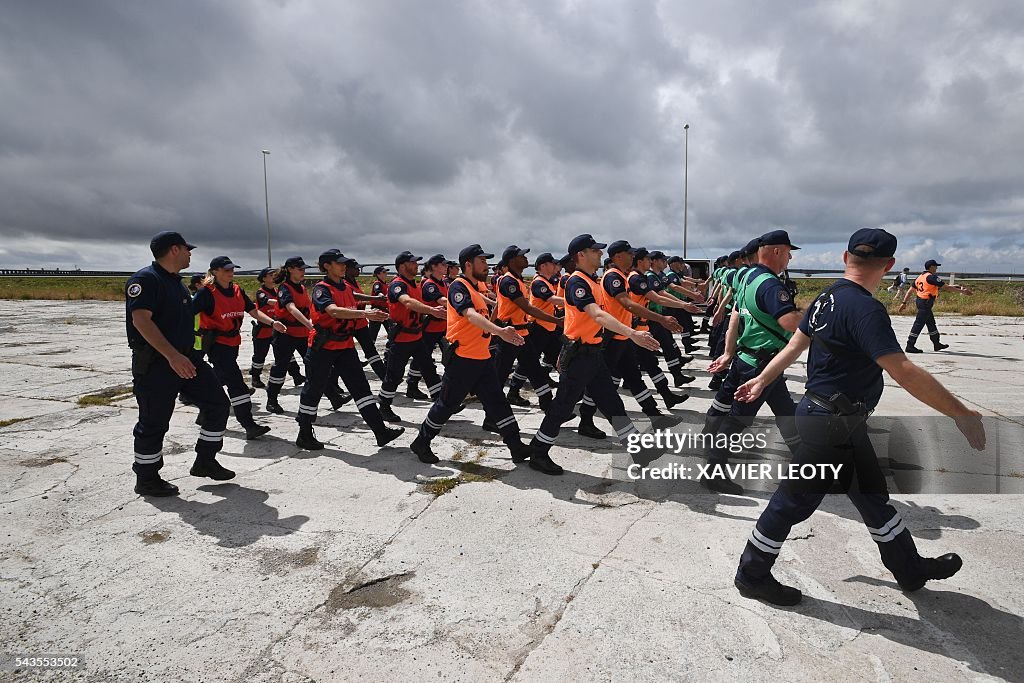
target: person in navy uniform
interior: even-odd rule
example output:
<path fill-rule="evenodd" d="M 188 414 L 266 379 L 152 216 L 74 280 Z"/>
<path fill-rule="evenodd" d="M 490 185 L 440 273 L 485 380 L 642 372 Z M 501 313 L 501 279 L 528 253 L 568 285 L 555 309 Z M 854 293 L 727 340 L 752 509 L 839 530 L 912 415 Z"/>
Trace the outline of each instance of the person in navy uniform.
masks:
<path fill-rule="evenodd" d="M 447 306 L 447 286 L 443 281 L 443 277 L 447 272 L 447 262 L 443 254 L 435 254 L 426 261 L 423 267 L 423 277 L 421 281 L 421 291 L 423 302 L 432 306 Z M 446 320 L 435 319 L 425 320 L 421 341 L 427 351 L 425 355 L 436 375 L 437 367 L 432 355 L 435 348 L 440 345 L 446 330 Z M 412 359 L 407 378 L 406 397 L 418 400 L 432 400 L 419 387 L 422 374 L 416 359 Z"/>
<path fill-rule="evenodd" d="M 179 489 L 159 476 L 164 463 L 162 455 L 163 441 L 179 392 L 200 409 L 202 417 L 199 436 L 195 446 L 196 457 L 189 474 L 226 481 L 236 475 L 216 461 L 216 455 L 223 445 L 223 436 L 229 412 L 229 402 L 214 371 L 194 349 L 195 335 L 191 296 L 179 273 L 190 265 L 191 250 L 195 248 L 178 233 L 167 231 L 153 236 L 150 246 L 154 262 L 132 275 L 126 283 L 126 335 L 132 354 L 133 389 L 139 408 L 139 417 L 133 431 L 135 455 L 133 469 L 136 474 L 135 491 L 141 495 L 168 496 L 178 495 Z"/>
<path fill-rule="evenodd" d="M 921 558 L 901 514 L 890 504 L 885 479 L 868 436 L 866 420 L 884 391 L 883 370 L 914 397 L 953 419 L 973 449 L 984 450 L 986 433 L 979 413 L 966 407 L 931 375 L 908 360 L 896 339 L 886 307 L 871 295 L 894 264 L 897 239 L 883 229 L 864 228 L 852 234 L 844 257 L 845 275 L 821 293 L 807 310 L 789 344 L 756 376 L 739 387 L 735 395 L 737 403 L 755 401 L 807 349 L 808 353 L 806 392 L 796 411 L 801 442 L 792 464 L 827 463 L 842 465 L 838 481 L 829 476 L 816 480 L 786 480 L 778 487 L 751 533 L 736 571 L 735 584 L 742 595 L 777 605 L 794 605 L 802 599 L 800 590 L 781 584 L 770 572 L 792 527 L 810 517 L 828 491 L 838 484 L 854 503 L 878 548 L 882 561 L 904 591 L 918 590 L 929 580 L 949 578 L 960 569 L 963 560 L 953 552 L 937 558 Z"/>
<path fill-rule="evenodd" d="M 924 353 L 915 344 L 922 329 L 927 326 L 934 350 L 939 351 L 946 349 L 949 345 L 941 343 L 933 311 L 934 304 L 938 297 L 940 290 L 957 291 L 969 296 L 973 293 L 968 287 L 949 285 L 937 275 L 937 268 L 942 265 L 934 260 L 928 260 L 925 264 L 925 271 L 915 280 L 914 285 L 907 292 L 898 309 L 902 313 L 911 294 L 916 295 L 917 313 L 906 343 L 905 352 L 910 353 Z"/>

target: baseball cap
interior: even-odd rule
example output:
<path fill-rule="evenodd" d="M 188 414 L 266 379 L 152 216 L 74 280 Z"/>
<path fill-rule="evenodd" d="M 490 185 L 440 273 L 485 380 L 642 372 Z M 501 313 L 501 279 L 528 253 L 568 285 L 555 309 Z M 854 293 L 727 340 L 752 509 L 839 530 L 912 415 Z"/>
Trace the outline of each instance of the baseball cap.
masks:
<path fill-rule="evenodd" d="M 608 257 L 611 257 L 623 252 L 632 252 L 633 250 L 628 241 L 624 240 L 618 240 L 609 244 L 607 250 Z"/>
<path fill-rule="evenodd" d="M 457 267 L 460 265 L 459 264 L 452 260 L 446 260 L 445 262 L 446 266 L 451 267 Z"/>
<path fill-rule="evenodd" d="M 402 252 L 396 256 L 395 263 L 396 267 L 402 264 L 409 262 L 416 262 L 421 261 L 422 257 L 413 255 L 412 252 L 406 250 Z"/>
<path fill-rule="evenodd" d="M 310 267 L 306 264 L 301 256 L 294 256 L 287 259 L 284 264 L 286 268 L 301 268 L 306 269 Z"/>
<path fill-rule="evenodd" d="M 924 265 L 925 269 L 932 267 L 930 266 L 935 266 L 937 267 L 942 265 L 943 264 L 939 263 L 933 259 L 928 259 L 930 260 L 926 261 Z"/>
<path fill-rule="evenodd" d="M 598 242 L 589 234 L 581 234 L 571 240 L 568 246 L 568 256 L 573 257 L 579 252 L 589 248 L 604 249 L 608 244 Z"/>
<path fill-rule="evenodd" d="M 676 255 L 674 255 L 668 258 L 668 262 L 669 264 L 678 263 L 682 262 L 684 260 L 682 258 Z"/>
<path fill-rule="evenodd" d="M 573 264 L 573 259 L 571 254 L 567 254 L 559 259 L 558 262 L 562 268 L 567 269 L 571 268 Z"/>
<path fill-rule="evenodd" d="M 459 254 L 460 265 L 472 260 L 480 256 L 483 256 L 488 259 L 493 258 L 494 254 L 485 252 L 480 244 L 472 244 L 462 249 Z"/>
<path fill-rule="evenodd" d="M 376 275 L 382 272 L 386 273 L 388 269 L 383 265 L 382 265 L 375 267 L 372 273 L 374 275 Z"/>
<path fill-rule="evenodd" d="M 848 248 L 849 253 L 865 258 L 876 257 L 892 257 L 895 253 L 897 246 L 897 238 L 883 229 L 873 228 L 862 228 L 853 233 L 849 241 Z M 869 250 L 860 249 L 860 247 L 870 247 Z"/>
<path fill-rule="evenodd" d="M 759 238 L 760 246 L 784 245 L 789 246 L 794 250 L 800 249 L 791 243 L 787 230 L 775 230 L 764 234 Z"/>
<path fill-rule="evenodd" d="M 328 249 L 321 253 L 318 259 L 318 265 L 322 267 L 324 264 L 332 262 L 345 262 L 345 255 L 338 249 Z"/>
<path fill-rule="evenodd" d="M 646 258 L 650 258 L 650 252 L 644 247 L 640 247 L 633 249 L 634 261 L 637 261 Z"/>
<path fill-rule="evenodd" d="M 271 267 L 268 267 L 261 269 L 258 275 L 258 279 L 262 281 L 268 274 L 275 272 L 276 269 Z"/>
<path fill-rule="evenodd" d="M 727 261 L 734 261 L 742 257 L 743 255 L 741 251 L 737 250 L 738 251 L 731 252 L 726 258 Z"/>
<path fill-rule="evenodd" d="M 183 246 L 190 250 L 195 249 L 195 245 L 190 244 L 182 237 L 180 233 L 172 231 L 163 231 L 152 237 L 150 244 L 151 252 L 155 254 L 164 251 L 173 246 Z"/>
<path fill-rule="evenodd" d="M 535 262 L 534 267 L 536 268 L 546 263 L 554 263 L 555 261 L 553 255 L 549 252 L 543 252 L 537 256 Z"/>
<path fill-rule="evenodd" d="M 666 255 L 661 250 L 656 250 L 649 253 L 649 257 L 653 260 L 667 260 Z"/>
<path fill-rule="evenodd" d="M 501 262 L 506 264 L 513 258 L 519 256 L 525 256 L 530 250 L 521 248 L 516 245 L 510 245 L 503 250 L 501 258 Z"/>
<path fill-rule="evenodd" d="M 446 259 L 442 254 L 436 254 L 427 259 L 424 266 L 431 267 L 440 264 L 445 263 Z"/>
<path fill-rule="evenodd" d="M 221 269 L 235 269 L 239 267 L 231 261 L 230 257 L 225 256 L 218 256 L 211 260 L 210 265 L 210 270 Z"/>
<path fill-rule="evenodd" d="M 760 244 L 760 238 L 755 238 L 750 240 L 741 251 L 744 255 L 749 256 L 756 254 L 759 248 Z"/>
<path fill-rule="evenodd" d="M 193 274 L 190 279 L 190 282 L 194 284 L 200 282 L 204 279 L 204 275 L 200 274 Z"/>

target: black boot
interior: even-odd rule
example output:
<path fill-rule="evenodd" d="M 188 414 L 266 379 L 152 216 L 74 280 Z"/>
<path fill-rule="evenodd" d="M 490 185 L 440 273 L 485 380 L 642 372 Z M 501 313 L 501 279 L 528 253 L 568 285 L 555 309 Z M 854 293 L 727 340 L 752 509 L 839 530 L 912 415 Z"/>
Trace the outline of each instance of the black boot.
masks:
<path fill-rule="evenodd" d="M 302 385 L 306 379 L 300 370 L 297 362 L 293 361 L 290 363 L 288 371 L 293 380 L 295 387 Z"/>
<path fill-rule="evenodd" d="M 518 435 L 513 439 L 506 440 L 506 444 L 509 449 L 513 463 L 519 463 L 526 462 L 531 456 L 532 452 L 528 444 L 523 443 Z"/>
<path fill-rule="evenodd" d="M 402 420 L 393 410 L 390 403 L 381 400 L 379 403 L 379 410 L 382 418 L 387 422 L 396 423 L 400 423 Z"/>
<path fill-rule="evenodd" d="M 251 386 L 256 389 L 266 389 L 266 385 L 262 380 L 259 373 L 251 373 Z"/>
<path fill-rule="evenodd" d="M 709 390 L 717 391 L 722 385 L 724 381 L 724 377 L 720 375 L 714 375 L 709 383 Z"/>
<path fill-rule="evenodd" d="M 695 381 L 696 377 L 683 374 L 681 370 L 677 367 L 672 372 L 675 386 L 680 387 Z"/>
<path fill-rule="evenodd" d="M 336 389 L 327 394 L 328 399 L 331 405 L 333 410 L 337 411 L 352 400 L 352 395 L 339 389 Z"/>
<path fill-rule="evenodd" d="M 651 418 L 652 427 L 656 429 L 668 429 L 676 426 L 682 422 L 682 418 L 674 416 L 661 414 L 653 398 L 649 398 L 641 404 L 643 413 Z"/>
<path fill-rule="evenodd" d="M 529 464 L 531 468 L 546 474 L 555 476 L 563 474 L 563 468 L 553 461 L 552 461 L 547 452 L 531 449 Z"/>
<path fill-rule="evenodd" d="M 949 346 L 949 345 L 941 343 L 937 339 L 934 343 L 934 351 L 940 351 L 950 347 Z"/>
<path fill-rule="evenodd" d="M 406 397 L 417 400 L 429 400 L 430 396 L 424 392 L 419 388 L 418 383 L 409 382 L 406 393 Z"/>
<path fill-rule="evenodd" d="M 763 601 L 777 606 L 792 606 L 801 602 L 802 594 L 800 590 L 792 587 L 786 586 L 777 581 L 773 576 L 769 575 L 762 583 L 751 585 L 737 578 L 734 581 L 734 585 L 744 597 Z"/>
<path fill-rule="evenodd" d="M 918 348 L 913 344 L 908 342 L 905 348 L 905 353 L 923 353 L 924 351 Z"/>
<path fill-rule="evenodd" d="M 661 392 L 661 396 L 665 402 L 666 408 L 671 410 L 675 406 L 684 402 L 689 398 L 689 394 L 676 394 L 669 390 L 667 386 L 666 386 L 664 391 Z"/>
<path fill-rule="evenodd" d="M 422 435 L 418 435 L 410 445 L 411 450 L 415 453 L 420 461 L 427 464 L 434 464 L 439 462 L 439 458 L 432 452 L 429 441 L 423 438 Z"/>
<path fill-rule="evenodd" d="M 577 432 L 582 436 L 594 439 L 602 440 L 607 438 L 606 433 L 599 429 L 593 422 L 593 416 L 581 416 L 579 425 L 577 428 Z"/>
<path fill-rule="evenodd" d="M 254 440 L 270 432 L 271 431 L 271 427 L 264 425 L 259 425 L 254 422 L 249 425 L 245 426 L 246 440 Z"/>
<path fill-rule="evenodd" d="M 217 481 L 224 481 L 229 480 L 235 477 L 235 472 L 229 470 L 216 461 L 215 457 L 212 456 L 207 458 L 197 456 L 197 457 L 190 470 L 191 476 L 204 477 L 208 477 Z"/>
<path fill-rule="evenodd" d="M 510 388 L 507 394 L 507 398 L 510 405 L 522 407 L 530 407 L 530 402 L 525 398 L 521 396 L 519 389 L 514 389 Z"/>
<path fill-rule="evenodd" d="M 744 491 L 743 487 L 724 476 L 720 477 L 702 478 L 700 482 L 702 486 L 712 491 L 723 494 L 732 495 L 742 495 Z"/>
<path fill-rule="evenodd" d="M 312 425 L 300 425 L 300 429 L 297 437 L 295 443 L 300 449 L 313 451 L 316 450 L 321 450 L 325 447 L 323 443 L 316 439 Z"/>
<path fill-rule="evenodd" d="M 277 400 L 281 389 L 281 384 L 271 383 L 267 387 L 267 393 L 268 399 L 265 407 L 268 412 L 275 414 L 283 414 L 284 410 Z"/>
<path fill-rule="evenodd" d="M 485 416 L 482 426 L 483 430 L 494 433 L 498 433 L 500 430 L 490 419 Z"/>
<path fill-rule="evenodd" d="M 392 428 L 385 426 L 381 427 L 373 430 L 376 438 L 376 442 L 379 447 L 385 446 L 406 431 L 404 427 Z"/>
<path fill-rule="evenodd" d="M 160 497 L 175 496 L 179 494 L 178 487 L 164 480 L 158 476 L 154 478 L 145 478 L 137 477 L 137 481 L 134 489 L 137 494 L 148 496 Z"/>
<path fill-rule="evenodd" d="M 916 591 L 923 587 L 928 580 L 939 580 L 951 577 L 961 569 L 963 564 L 962 560 L 956 553 L 951 553 L 935 558 L 921 558 L 920 563 L 922 571 L 921 576 L 912 580 L 898 582 L 901 589 L 907 592 Z"/>

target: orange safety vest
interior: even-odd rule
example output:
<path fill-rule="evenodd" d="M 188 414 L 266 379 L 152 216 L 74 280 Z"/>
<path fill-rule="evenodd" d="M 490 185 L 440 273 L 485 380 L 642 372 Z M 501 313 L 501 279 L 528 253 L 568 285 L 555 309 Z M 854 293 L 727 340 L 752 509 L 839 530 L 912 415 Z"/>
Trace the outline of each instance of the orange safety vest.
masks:
<path fill-rule="evenodd" d="M 214 303 L 214 308 L 211 315 L 200 311 L 199 330 L 217 332 L 214 342 L 235 348 L 241 344 L 241 337 L 239 333 L 245 312 L 245 304 L 239 286 L 232 283 L 230 296 L 223 294 L 214 282 L 205 287 L 211 292 Z"/>
<path fill-rule="evenodd" d="M 525 337 L 529 335 L 528 324 L 528 317 L 525 311 L 518 306 L 502 292 L 503 284 L 508 277 L 519 283 L 521 293 L 526 288 L 525 283 L 521 279 L 510 272 L 502 276 L 496 284 L 497 304 L 496 323 L 503 326 L 512 326 L 521 336 Z"/>
<path fill-rule="evenodd" d="M 303 284 L 294 284 L 286 280 L 278 291 L 278 313 L 277 318 L 288 327 L 287 332 L 288 336 L 300 338 L 306 338 L 310 332 L 281 304 L 280 291 L 286 287 L 291 291 L 292 301 L 301 313 L 308 318 L 310 314 L 311 301 Z"/>
<path fill-rule="evenodd" d="M 447 324 L 446 320 L 430 317 L 427 321 L 425 331 L 430 333 L 445 332 Z M 441 293 L 442 297 L 447 298 L 448 294 L 448 285 L 431 277 L 429 279 L 435 284 Z M 431 302 L 431 305 L 437 305 L 437 302 Z"/>
<path fill-rule="evenodd" d="M 939 287 L 935 285 L 928 283 L 927 278 L 932 274 L 927 271 L 917 277 L 915 281 L 916 296 L 921 299 L 937 299 L 939 292 Z"/>
<path fill-rule="evenodd" d="M 277 312 L 276 306 L 269 305 L 259 306 L 259 293 L 263 293 L 268 299 L 276 299 L 277 292 L 262 285 L 255 301 L 258 310 L 262 312 L 272 319 L 277 319 Z M 273 328 L 254 320 L 254 339 L 267 339 L 272 337 L 273 332 Z"/>
<path fill-rule="evenodd" d="M 422 339 L 423 322 L 420 314 L 412 310 L 401 303 L 391 303 L 389 296 L 389 315 L 394 324 L 399 325 L 399 330 L 393 340 L 398 343 L 413 342 Z M 410 281 L 398 275 L 391 282 L 389 289 L 393 287 L 400 280 L 407 285 L 407 294 L 415 300 L 423 303 L 420 285 L 414 280 Z"/>
<path fill-rule="evenodd" d="M 642 295 L 633 293 L 632 289 L 627 289 L 630 298 L 636 303 L 648 309 L 648 302 L 646 295 Z M 647 320 L 643 318 L 636 317 L 632 320 L 636 324 L 630 325 L 639 331 L 649 331 L 649 326 Z M 638 271 L 633 271 L 631 275 L 638 275 L 646 280 L 646 276 Z M 627 287 L 628 285 L 628 278 L 627 280 Z"/>
<path fill-rule="evenodd" d="M 620 279 L 624 287 L 626 284 L 626 276 L 619 270 L 613 267 L 608 269 L 603 275 L 601 280 L 602 294 L 605 298 L 605 305 L 603 306 L 610 314 L 627 327 L 632 327 L 632 314 L 629 310 L 622 306 L 616 298 L 609 295 L 604 287 L 606 279 L 610 277 Z M 625 340 L 626 336 L 615 334 L 613 338 L 616 340 Z"/>
<path fill-rule="evenodd" d="M 354 306 L 352 306 L 361 310 L 365 310 L 367 303 L 356 301 L 354 295 L 357 293 L 364 294 L 355 278 L 351 279 L 346 278 L 345 280 L 352 291 Z M 364 318 L 352 320 L 354 330 L 359 330 L 368 327 L 369 321 Z"/>
<path fill-rule="evenodd" d="M 603 328 L 600 324 L 584 311 L 580 311 L 576 306 L 567 302 L 565 314 L 564 336 L 572 341 L 579 341 L 586 345 L 600 344 L 602 340 L 601 335 Z M 568 279 L 565 285 L 566 292 L 578 296 L 582 295 L 582 288 L 576 278 L 583 281 L 589 285 L 595 301 L 603 309 L 605 302 L 604 294 L 599 284 L 588 275 L 580 271 L 576 271 Z M 578 290 L 581 294 L 575 294 Z"/>
<path fill-rule="evenodd" d="M 341 350 L 355 347 L 351 334 L 354 329 L 354 319 L 339 319 L 335 318 L 325 311 L 313 310 L 310 318 L 314 325 L 314 329 L 309 332 L 308 344 L 312 347 L 317 336 L 324 333 L 344 336 L 346 339 L 328 339 L 323 345 L 323 350 Z M 345 279 L 340 283 L 335 283 L 326 278 L 318 283 L 315 287 L 326 287 L 331 295 L 334 305 L 345 308 L 356 308 L 356 302 L 352 287 Z"/>
<path fill-rule="evenodd" d="M 464 295 L 460 286 L 450 295 L 459 299 L 452 300 L 447 310 L 447 326 L 446 337 L 449 342 L 459 344 L 454 353 L 463 358 L 478 360 L 485 360 L 491 357 L 489 346 L 490 340 L 490 334 L 470 322 L 465 315 L 460 315 L 455 309 L 454 305 L 462 303 L 461 299 Z M 460 274 L 454 282 L 462 282 L 471 299 L 474 310 L 486 318 L 488 314 L 487 304 L 479 290 L 464 274 Z"/>
<path fill-rule="evenodd" d="M 529 301 L 531 305 L 552 316 L 555 316 L 555 306 L 549 299 L 545 300 L 535 295 L 533 291 L 533 285 L 538 279 L 551 289 L 551 282 L 539 275 L 530 283 L 530 290 Z M 554 331 L 557 327 L 555 323 L 533 318 L 534 322 L 543 329 L 550 331 Z"/>

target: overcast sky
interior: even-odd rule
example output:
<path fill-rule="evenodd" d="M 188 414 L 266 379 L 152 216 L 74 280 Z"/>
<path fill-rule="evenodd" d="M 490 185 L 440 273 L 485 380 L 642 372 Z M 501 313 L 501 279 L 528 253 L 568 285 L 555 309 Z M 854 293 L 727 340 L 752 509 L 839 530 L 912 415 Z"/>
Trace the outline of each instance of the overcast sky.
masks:
<path fill-rule="evenodd" d="M 148 239 L 160 229 L 177 229 L 197 245 L 194 266 L 224 252 L 245 268 L 266 265 L 262 148 L 266 149 L 274 262 L 336 246 L 366 263 L 391 260 L 399 250 L 452 255 L 472 241 L 496 251 L 511 243 L 558 254 L 580 232 L 682 252 L 684 122 L 689 128 L 689 257 L 714 257 L 778 226 L 803 248 L 793 266 L 837 266 L 848 235 L 859 226 L 884 226 L 900 238 L 899 264 L 917 269 L 926 258 L 937 257 L 945 270 L 1020 271 L 1024 255 L 1024 1 L 919 2 L 587 1 L 272 1 L 10 0 L 0 16 L 0 265 L 134 269 L 148 262 Z"/>

